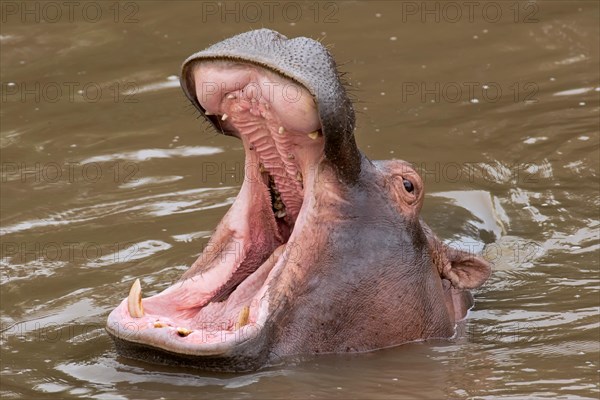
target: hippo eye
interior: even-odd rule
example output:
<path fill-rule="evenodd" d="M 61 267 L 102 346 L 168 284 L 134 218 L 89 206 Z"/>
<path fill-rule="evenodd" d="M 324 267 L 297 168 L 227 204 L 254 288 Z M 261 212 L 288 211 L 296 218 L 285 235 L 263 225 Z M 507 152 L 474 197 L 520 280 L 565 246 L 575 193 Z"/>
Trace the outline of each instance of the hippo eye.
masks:
<path fill-rule="evenodd" d="M 403 183 L 404 187 L 405 188 L 407 192 L 411 193 L 414 191 L 414 187 L 411 181 L 407 180 L 408 179 L 403 179 Z"/>

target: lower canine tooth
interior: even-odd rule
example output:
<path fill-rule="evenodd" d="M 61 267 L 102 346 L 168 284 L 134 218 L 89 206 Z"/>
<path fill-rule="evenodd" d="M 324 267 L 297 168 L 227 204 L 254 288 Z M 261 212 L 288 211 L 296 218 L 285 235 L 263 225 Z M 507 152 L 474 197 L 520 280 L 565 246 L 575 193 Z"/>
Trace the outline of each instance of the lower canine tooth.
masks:
<path fill-rule="evenodd" d="M 225 121 L 228 117 L 228 115 L 227 114 L 223 114 L 221 118 L 222 121 Z"/>
<path fill-rule="evenodd" d="M 241 310 L 238 319 L 238 329 L 248 324 L 249 320 L 249 314 L 250 310 L 249 306 L 244 306 Z"/>
<path fill-rule="evenodd" d="M 144 312 L 142 302 L 142 297 L 140 279 L 136 279 L 131 288 L 128 298 L 128 310 L 131 317 L 136 318 L 140 318 L 144 316 Z"/>
<path fill-rule="evenodd" d="M 308 133 L 308 135 L 311 139 L 316 140 L 319 135 L 318 131 L 316 131 L 314 132 Z"/>
<path fill-rule="evenodd" d="M 286 131 L 285 130 L 283 126 L 280 126 L 278 130 L 279 135 L 280 134 L 282 134 Z"/>

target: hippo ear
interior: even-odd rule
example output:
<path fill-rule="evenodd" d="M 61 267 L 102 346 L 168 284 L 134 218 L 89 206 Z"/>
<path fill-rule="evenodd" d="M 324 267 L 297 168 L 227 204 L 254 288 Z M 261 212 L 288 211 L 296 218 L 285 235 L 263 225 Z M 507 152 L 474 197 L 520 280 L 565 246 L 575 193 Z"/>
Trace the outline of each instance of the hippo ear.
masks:
<path fill-rule="evenodd" d="M 491 274 L 491 266 L 486 260 L 471 253 L 466 252 L 449 247 L 445 247 L 445 254 L 448 261 L 442 271 L 442 277 L 449 280 L 456 289 L 473 289 L 479 287 L 488 279 Z"/>

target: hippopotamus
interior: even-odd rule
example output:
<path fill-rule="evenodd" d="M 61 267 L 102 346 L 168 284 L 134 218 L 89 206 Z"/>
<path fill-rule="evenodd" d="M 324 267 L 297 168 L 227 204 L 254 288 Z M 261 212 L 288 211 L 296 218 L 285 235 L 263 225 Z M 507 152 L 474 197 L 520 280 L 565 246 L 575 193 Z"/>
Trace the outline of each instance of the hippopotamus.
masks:
<path fill-rule="evenodd" d="M 371 161 L 357 147 L 354 137 L 355 114 L 333 57 L 320 42 L 304 37 L 289 38 L 272 30 L 260 29 L 233 36 L 187 58 L 182 66 L 181 81 L 183 92 L 206 121 L 222 134 L 240 139 L 245 151 L 245 176 L 239 193 L 195 263 L 171 286 L 154 296 L 143 298 L 139 279 L 134 281 L 129 294 L 108 316 L 107 329 L 120 355 L 156 363 L 191 366 L 216 371 L 250 371 L 278 362 L 284 357 L 327 353 L 366 352 L 419 340 L 452 338 L 457 324 L 474 304 L 469 289 L 477 288 L 491 275 L 490 265 L 482 257 L 445 245 L 419 216 L 424 200 L 424 182 L 407 161 Z"/>

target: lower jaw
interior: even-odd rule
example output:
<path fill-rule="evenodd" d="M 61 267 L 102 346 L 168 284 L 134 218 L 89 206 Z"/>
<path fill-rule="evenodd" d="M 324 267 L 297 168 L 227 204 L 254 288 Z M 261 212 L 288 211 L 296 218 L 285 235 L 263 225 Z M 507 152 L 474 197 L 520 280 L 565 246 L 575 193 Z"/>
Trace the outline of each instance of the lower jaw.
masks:
<path fill-rule="evenodd" d="M 256 270 L 248 279 L 264 279 L 263 283 L 251 299 L 238 299 L 236 295 L 236 290 L 230 295 L 229 299 L 215 307 L 237 307 L 237 321 L 224 320 L 218 315 L 213 319 L 200 315 L 190 319 L 184 318 L 175 318 L 152 312 L 153 299 L 160 298 L 160 294 L 143 300 L 149 313 L 143 311 L 144 315 L 133 318 L 127 298 L 108 316 L 107 330 L 112 336 L 129 343 L 138 343 L 142 346 L 148 346 L 162 349 L 168 352 L 184 355 L 199 356 L 214 356 L 226 354 L 242 345 L 259 337 L 269 317 L 269 297 L 268 290 L 269 274 L 283 267 L 285 260 L 277 259 L 273 261 L 267 261 Z M 201 310 L 210 312 L 210 304 Z M 238 300 L 242 306 L 235 306 Z M 250 311 L 254 316 L 250 320 Z M 279 249 L 284 250 L 282 245 Z"/>
<path fill-rule="evenodd" d="M 253 339 L 244 343 L 221 352 L 183 353 L 178 350 L 174 351 L 150 344 L 123 339 L 107 329 L 109 334 L 113 340 L 118 353 L 127 358 L 171 366 L 179 366 L 187 369 L 191 368 L 219 372 L 245 372 L 254 371 L 270 363 L 267 338 L 269 334 L 263 330 Z"/>
<path fill-rule="evenodd" d="M 281 290 L 281 282 L 277 278 L 286 267 L 289 250 L 287 246 L 302 227 L 297 224 L 298 231 L 294 230 L 288 240 L 271 254 L 267 261 L 260 266 L 235 289 L 224 302 L 211 307 L 215 310 L 220 305 L 226 309 L 230 307 L 235 309 L 234 318 L 222 318 L 220 314 L 210 319 L 211 305 L 205 305 L 195 314 L 190 316 L 161 313 L 156 301 L 166 294 L 184 285 L 193 283 L 194 277 L 188 278 L 184 282 L 174 285 L 157 295 L 144 299 L 141 304 L 145 311 L 143 317 L 134 317 L 126 299 L 111 313 L 108 319 L 107 330 L 115 339 L 123 342 L 123 349 L 129 343 L 142 347 L 150 347 L 183 357 L 222 357 L 253 342 L 252 347 L 257 346 L 261 337 L 265 336 L 264 329 L 271 315 L 269 290 L 276 286 Z M 305 199 L 296 221 L 302 223 L 306 220 Z M 244 284 L 259 288 L 250 292 L 251 296 L 243 297 Z M 307 176 L 310 181 L 315 177 Z M 269 284 L 277 281 L 277 285 Z"/>
<path fill-rule="evenodd" d="M 181 287 L 180 296 L 193 296 L 205 277 L 183 275 L 185 280 L 174 285 L 157 295 L 140 301 L 146 311 L 143 316 L 135 315 L 128 306 L 129 299 L 125 299 L 108 317 L 107 331 L 114 337 L 124 343 L 131 343 L 141 347 L 150 347 L 184 357 L 210 357 L 223 356 L 257 341 L 263 336 L 265 327 L 272 311 L 269 297 L 269 290 L 285 290 L 285 283 L 277 279 L 286 267 L 289 249 L 288 244 L 294 241 L 307 221 L 308 210 L 314 207 L 310 198 L 311 194 L 304 190 L 300 209 L 295 211 L 293 218 L 294 229 L 286 233 L 285 228 L 276 218 L 272 229 L 278 232 L 279 237 L 284 243 L 261 265 L 248 277 L 223 301 L 214 306 L 204 304 L 196 308 L 181 309 L 177 307 L 178 296 L 172 295 Z M 297 160 L 299 169 L 303 178 L 303 188 L 313 187 L 316 179 L 316 169 L 308 166 L 317 165 L 322 154 L 322 145 L 310 137 L 310 143 L 314 142 L 314 147 L 306 149 Z M 247 155 L 246 168 L 250 162 L 259 171 L 260 159 L 247 140 L 242 138 Z M 251 205 L 239 203 L 237 198 L 230 212 L 235 211 L 234 207 L 249 219 L 252 215 Z M 250 284 L 252 279 L 256 279 L 255 289 L 246 297 L 240 295 L 245 283 Z M 174 312 L 161 312 L 161 303 L 169 294 L 173 296 L 168 303 L 168 309 Z M 233 309 L 232 313 L 210 314 L 220 307 Z M 252 192 L 265 189 L 260 186 L 247 188 L 243 186 L 240 195 L 246 190 Z M 263 185 L 265 182 L 256 182 L 251 185 Z M 207 270 L 203 275 L 210 275 L 212 270 Z M 190 285 L 187 292 L 184 285 Z M 262 171 L 260 177 L 264 178 Z"/>

